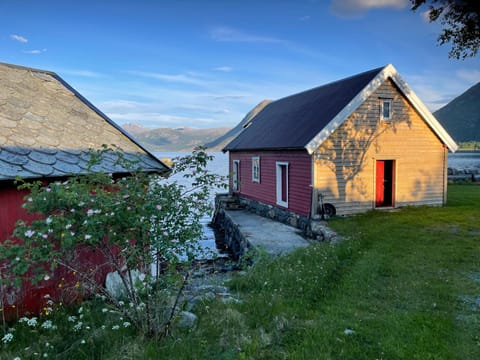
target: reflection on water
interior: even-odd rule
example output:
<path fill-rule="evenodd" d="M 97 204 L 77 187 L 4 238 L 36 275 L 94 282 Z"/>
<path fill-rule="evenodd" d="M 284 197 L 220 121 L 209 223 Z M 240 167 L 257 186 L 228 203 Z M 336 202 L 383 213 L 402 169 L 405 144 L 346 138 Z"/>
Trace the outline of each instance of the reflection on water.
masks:
<path fill-rule="evenodd" d="M 211 211 L 202 218 L 201 221 L 204 231 L 204 235 L 200 242 L 201 247 L 204 249 L 204 255 L 200 258 L 211 258 L 212 254 L 215 256 L 226 256 L 225 253 L 221 253 L 222 249 L 220 244 L 216 245 L 216 238 L 214 233 L 214 229 L 208 226 L 211 220 L 212 214 L 213 216 L 215 191 L 213 189 L 211 196 Z M 213 160 L 207 164 L 207 169 L 211 172 L 219 175 L 226 176 L 228 175 L 228 155 L 221 152 L 213 152 L 208 154 L 215 156 Z M 164 158 L 172 159 L 188 155 L 190 153 L 182 152 L 155 152 L 154 155 L 161 159 Z M 179 175 L 171 177 L 171 179 L 175 180 L 182 185 L 189 186 L 190 179 L 186 179 Z"/>

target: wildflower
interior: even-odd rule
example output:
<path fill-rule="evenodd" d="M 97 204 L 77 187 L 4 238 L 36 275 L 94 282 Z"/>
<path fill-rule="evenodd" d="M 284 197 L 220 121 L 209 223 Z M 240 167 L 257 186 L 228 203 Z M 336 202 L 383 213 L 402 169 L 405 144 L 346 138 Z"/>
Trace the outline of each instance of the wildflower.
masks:
<path fill-rule="evenodd" d="M 83 338 L 81 341 L 81 344 L 85 344 L 86 342 Z"/>
<path fill-rule="evenodd" d="M 44 280 L 47 281 L 51 278 L 50 277 L 47 273 L 44 277 Z"/>
<path fill-rule="evenodd" d="M 75 316 L 70 316 L 66 319 L 70 322 L 75 322 L 77 319 L 77 317 Z"/>
<path fill-rule="evenodd" d="M 65 227 L 67 230 L 71 228 L 72 227 L 72 223 L 71 225 L 70 223 L 65 226 Z"/>
<path fill-rule="evenodd" d="M 78 313 L 81 314 L 83 311 L 83 307 L 81 307 L 78 309 Z"/>
<path fill-rule="evenodd" d="M 30 319 L 27 317 L 23 317 L 19 319 L 18 322 L 21 323 L 26 322 Z"/>
<path fill-rule="evenodd" d="M 29 202 L 33 202 L 33 200 L 30 196 L 27 200 Z"/>
<path fill-rule="evenodd" d="M 124 302 L 123 301 L 119 301 L 118 304 L 120 306 L 124 306 Z"/>
<path fill-rule="evenodd" d="M 162 206 L 160 205 L 156 205 L 156 209 L 160 211 L 162 208 Z"/>
<path fill-rule="evenodd" d="M 50 320 L 46 320 L 46 321 L 42 323 L 41 328 L 46 329 L 52 329 L 53 325 L 52 321 Z"/>
<path fill-rule="evenodd" d="M 51 192 L 51 188 L 48 188 L 47 186 L 46 191 L 47 192 Z"/>
<path fill-rule="evenodd" d="M 25 236 L 29 238 L 33 236 L 35 233 L 35 231 L 34 231 L 30 229 L 25 232 Z"/>
<path fill-rule="evenodd" d="M 18 257 L 15 258 L 16 261 L 20 261 L 20 258 Z"/>
<path fill-rule="evenodd" d="M 42 238 L 47 239 L 48 237 L 48 235 L 46 234 L 42 234 Z"/>
<path fill-rule="evenodd" d="M 90 208 L 87 212 L 87 216 L 92 216 L 94 213 L 95 212 L 91 209 Z"/>
<path fill-rule="evenodd" d="M 126 321 L 126 322 L 123 323 L 123 325 L 126 329 L 127 328 L 131 326 L 131 323 Z"/>
<path fill-rule="evenodd" d="M 21 360 L 21 358 L 20 357 L 16 357 L 12 360 Z"/>
<path fill-rule="evenodd" d="M 79 322 L 73 326 L 73 329 L 76 333 L 76 331 L 80 331 L 83 325 L 83 323 L 81 322 Z"/>
<path fill-rule="evenodd" d="M 27 325 L 31 327 L 35 327 L 37 324 L 37 318 L 35 317 L 30 318 L 32 319 L 28 319 L 27 324 Z"/>
<path fill-rule="evenodd" d="M 102 311 L 102 313 L 104 313 L 108 312 L 108 309 L 107 308 L 103 308 Z"/>
<path fill-rule="evenodd" d="M 87 240 L 91 239 L 92 236 L 88 234 L 85 235 L 85 240 Z"/>
<path fill-rule="evenodd" d="M 12 341 L 14 336 L 13 335 L 12 333 L 7 333 L 3 336 L 2 341 L 5 345 L 6 344 Z"/>
<path fill-rule="evenodd" d="M 119 325 L 114 325 L 113 327 L 112 325 L 112 330 L 118 330 L 120 328 Z"/>
<path fill-rule="evenodd" d="M 52 221 L 52 218 L 51 217 L 47 217 L 45 221 L 48 226 Z"/>

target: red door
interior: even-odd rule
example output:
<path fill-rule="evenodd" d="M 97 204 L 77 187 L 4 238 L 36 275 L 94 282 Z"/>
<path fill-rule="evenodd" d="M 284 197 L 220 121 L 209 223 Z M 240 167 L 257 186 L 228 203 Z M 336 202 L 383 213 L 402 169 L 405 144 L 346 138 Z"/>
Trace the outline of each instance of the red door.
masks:
<path fill-rule="evenodd" d="M 394 206 L 394 190 L 395 168 L 395 164 L 394 160 L 376 160 L 376 184 L 375 207 L 390 207 Z"/>
<path fill-rule="evenodd" d="M 383 206 L 384 202 L 384 176 L 385 162 L 381 160 L 377 160 L 376 163 L 376 189 L 375 206 L 378 207 Z"/>

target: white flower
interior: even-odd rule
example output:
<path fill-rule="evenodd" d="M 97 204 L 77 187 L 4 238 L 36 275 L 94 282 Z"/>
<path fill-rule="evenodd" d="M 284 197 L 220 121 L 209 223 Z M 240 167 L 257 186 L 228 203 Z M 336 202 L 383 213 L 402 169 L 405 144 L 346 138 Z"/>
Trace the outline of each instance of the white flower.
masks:
<path fill-rule="evenodd" d="M 46 192 L 51 192 L 51 188 L 46 188 Z"/>
<path fill-rule="evenodd" d="M 123 301 L 119 301 L 118 304 L 120 306 L 124 306 L 124 302 Z"/>
<path fill-rule="evenodd" d="M 85 235 L 85 240 L 88 240 L 92 238 L 92 236 L 88 234 Z"/>
<path fill-rule="evenodd" d="M 70 223 L 65 226 L 65 227 L 67 230 L 71 228 L 72 227 L 72 223 L 71 225 Z"/>
<path fill-rule="evenodd" d="M 123 325 L 126 329 L 127 328 L 132 325 L 131 324 L 131 323 L 126 321 L 126 322 L 123 323 Z"/>
<path fill-rule="evenodd" d="M 26 322 L 30 319 L 27 317 L 23 317 L 19 319 L 18 322 L 21 323 Z"/>
<path fill-rule="evenodd" d="M 27 325 L 31 327 L 35 327 L 37 324 L 37 318 L 35 317 L 33 317 L 27 321 Z"/>
<path fill-rule="evenodd" d="M 87 212 L 87 216 L 92 216 L 94 213 L 95 212 L 91 209 L 90 208 Z"/>
<path fill-rule="evenodd" d="M 86 342 L 83 338 L 81 341 L 81 344 L 85 344 Z"/>
<path fill-rule="evenodd" d="M 102 313 L 104 313 L 108 312 L 108 309 L 107 308 L 103 308 L 102 311 Z"/>
<path fill-rule="evenodd" d="M 66 319 L 70 322 L 75 322 L 77 318 L 76 316 L 70 316 Z"/>
<path fill-rule="evenodd" d="M 42 238 L 47 239 L 48 237 L 48 235 L 46 234 L 42 234 Z"/>
<path fill-rule="evenodd" d="M 83 325 L 83 323 L 81 322 L 79 322 L 73 326 L 73 330 L 76 331 L 80 331 Z"/>
<path fill-rule="evenodd" d="M 51 223 L 52 222 L 52 218 L 51 217 L 47 217 L 45 221 L 47 225 Z"/>
<path fill-rule="evenodd" d="M 112 325 L 112 330 L 118 330 L 120 328 L 119 325 L 114 325 L 113 327 Z"/>
<path fill-rule="evenodd" d="M 47 281 L 51 278 L 50 277 L 47 273 L 44 277 L 44 280 Z"/>
<path fill-rule="evenodd" d="M 29 238 L 33 236 L 35 233 L 35 231 L 34 231 L 30 229 L 25 232 L 25 236 Z"/>
<path fill-rule="evenodd" d="M 7 333 L 3 336 L 2 341 L 4 344 L 8 343 L 12 341 L 14 336 L 13 335 L 12 333 Z"/>
<path fill-rule="evenodd" d="M 42 323 L 41 328 L 46 329 L 51 329 L 53 326 L 53 324 L 51 320 L 46 320 L 46 321 Z"/>
<path fill-rule="evenodd" d="M 28 202 L 32 202 L 33 200 L 30 196 L 27 200 Z"/>
<path fill-rule="evenodd" d="M 355 333 L 355 331 L 351 329 L 347 328 L 344 330 L 344 334 L 346 335 L 350 335 Z"/>
<path fill-rule="evenodd" d="M 21 358 L 20 357 L 16 357 L 12 360 L 21 360 Z"/>
<path fill-rule="evenodd" d="M 78 313 L 81 314 L 83 311 L 83 307 L 81 307 L 78 309 Z"/>

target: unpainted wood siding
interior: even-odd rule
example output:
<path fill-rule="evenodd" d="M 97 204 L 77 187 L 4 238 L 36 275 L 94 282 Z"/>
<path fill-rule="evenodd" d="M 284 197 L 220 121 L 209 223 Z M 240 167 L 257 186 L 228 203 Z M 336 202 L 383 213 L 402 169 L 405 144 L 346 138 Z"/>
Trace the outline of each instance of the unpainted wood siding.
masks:
<path fill-rule="evenodd" d="M 256 152 L 246 151 L 238 151 L 230 152 L 229 159 L 230 175 L 232 172 L 233 160 L 240 160 L 240 189 L 239 194 L 244 197 L 256 200 L 262 203 L 284 208 L 276 204 L 276 162 L 288 162 L 288 210 L 294 213 L 308 216 L 310 211 L 311 201 L 311 181 L 312 177 L 311 162 L 311 156 L 304 150 L 298 150 L 296 151 L 260 151 Z M 252 157 L 260 157 L 260 183 L 252 181 Z M 232 184 L 230 181 L 230 187 L 232 190 Z"/>
<path fill-rule="evenodd" d="M 326 201 L 335 204 L 338 214 L 350 214 L 367 211 L 375 207 L 375 168 L 376 160 L 393 160 L 395 165 L 394 207 L 409 205 L 443 205 L 446 199 L 447 148 L 408 102 L 391 80 L 387 80 L 319 147 L 315 155 L 314 185 L 315 191 L 323 193 Z M 392 111 L 391 122 L 380 120 L 380 103 L 382 99 L 392 99 Z"/>

